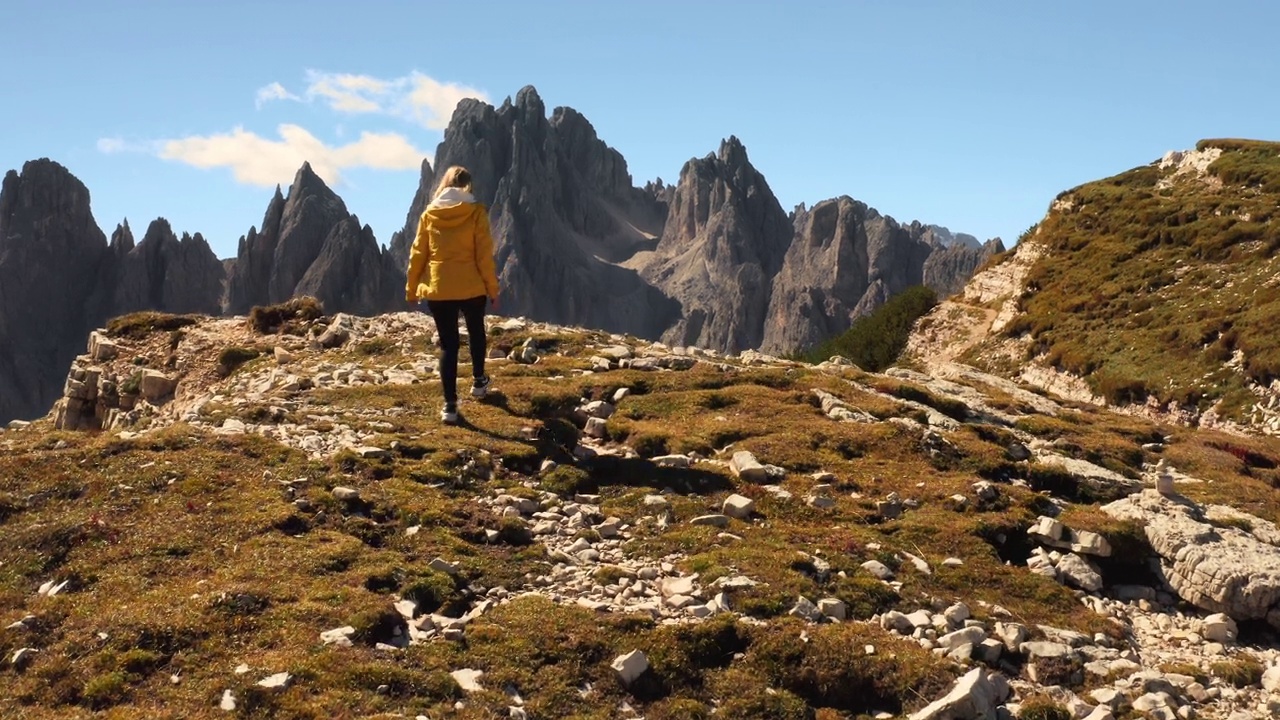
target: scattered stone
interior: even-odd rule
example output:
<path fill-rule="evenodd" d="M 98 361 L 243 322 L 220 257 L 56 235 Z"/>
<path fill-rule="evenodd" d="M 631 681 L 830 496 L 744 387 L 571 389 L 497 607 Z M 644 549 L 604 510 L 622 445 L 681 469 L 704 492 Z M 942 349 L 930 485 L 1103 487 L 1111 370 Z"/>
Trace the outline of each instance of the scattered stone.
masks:
<path fill-rule="evenodd" d="M 235 696 L 230 689 L 226 689 L 222 695 L 219 707 L 222 711 L 232 712 L 236 710 L 237 706 L 237 701 Z"/>
<path fill-rule="evenodd" d="M 811 601 L 801 595 L 788 613 L 789 615 L 816 622 L 824 616 L 819 610 Z"/>
<path fill-rule="evenodd" d="M 286 672 L 281 672 L 269 676 L 258 681 L 257 685 L 264 688 L 271 689 L 282 689 L 287 687 L 292 681 L 292 676 Z"/>
<path fill-rule="evenodd" d="M 946 559 L 941 563 L 943 567 L 953 568 L 960 567 L 964 565 L 963 559 L 952 557 Z"/>
<path fill-rule="evenodd" d="M 23 647 L 14 652 L 11 658 L 11 664 L 19 671 L 23 670 L 31 661 L 39 651 L 35 648 Z"/>
<path fill-rule="evenodd" d="M 351 638 L 355 635 L 356 629 L 350 625 L 338 628 L 320 633 L 321 641 L 326 645 L 335 645 L 341 647 L 351 647 L 352 643 Z"/>
<path fill-rule="evenodd" d="M 456 575 L 458 571 L 457 567 L 453 564 L 439 557 L 435 557 L 428 566 L 431 569 L 451 575 Z"/>
<path fill-rule="evenodd" d="M 719 514 L 709 514 L 693 518 L 689 523 L 694 525 L 715 526 L 713 527 L 723 528 L 728 526 L 730 519 L 727 515 Z"/>
<path fill-rule="evenodd" d="M 355 451 L 361 458 L 368 459 L 381 459 L 390 457 L 390 451 L 381 448 L 369 446 L 364 446 L 356 449 Z"/>
<path fill-rule="evenodd" d="M 722 505 L 722 512 L 726 515 L 730 517 L 742 520 L 748 520 L 754 511 L 754 500 L 735 493 L 726 498 Z"/>
<path fill-rule="evenodd" d="M 294 361 L 294 356 L 286 349 L 280 346 L 276 346 L 274 349 L 274 356 L 277 364 L 284 365 Z"/>
<path fill-rule="evenodd" d="M 834 598 L 825 598 L 819 600 L 817 604 L 817 610 L 824 616 L 837 621 L 842 621 L 846 619 L 847 609 L 847 605 L 841 600 Z"/>
<path fill-rule="evenodd" d="M 337 486 L 332 489 L 332 494 L 337 500 L 345 502 L 353 502 L 359 500 L 360 496 L 359 491 L 355 489 L 343 486 Z"/>
<path fill-rule="evenodd" d="M 688 469 L 691 465 L 691 461 L 689 457 L 685 455 L 667 455 L 652 458 L 652 462 L 659 467 L 678 469 Z"/>
<path fill-rule="evenodd" d="M 730 464 L 731 469 L 735 476 L 746 482 L 759 483 L 764 483 L 768 481 L 768 474 L 765 468 L 752 453 L 745 451 L 738 451 L 733 454 Z"/>
<path fill-rule="evenodd" d="M 1203 620 L 1200 633 L 1203 638 L 1211 642 L 1226 644 L 1234 642 L 1238 634 L 1238 630 L 1236 622 L 1223 613 L 1215 613 L 1208 616 Z"/>
<path fill-rule="evenodd" d="M 453 671 L 450 674 L 464 693 L 480 692 L 484 690 L 480 683 L 480 678 L 484 675 L 484 671 L 467 668 Z"/>
<path fill-rule="evenodd" d="M 619 656 L 611 663 L 611 667 L 618 673 L 623 685 L 630 685 L 648 670 L 649 664 L 646 654 L 639 650 L 634 650 L 626 654 Z"/>
<path fill-rule="evenodd" d="M 589 437 L 599 439 L 603 439 L 608 436 L 607 421 L 598 417 L 591 417 L 587 419 L 583 432 Z"/>
<path fill-rule="evenodd" d="M 1000 699 L 995 686 L 988 678 L 982 668 L 974 668 L 962 677 L 947 695 L 909 716 L 910 720 L 948 720 L 971 719 L 994 720 L 997 716 L 996 707 Z"/>
<path fill-rule="evenodd" d="M 863 563 L 861 567 L 866 570 L 879 579 L 884 581 L 888 581 L 894 579 L 894 574 L 892 570 L 881 562 L 876 560 L 870 560 Z"/>

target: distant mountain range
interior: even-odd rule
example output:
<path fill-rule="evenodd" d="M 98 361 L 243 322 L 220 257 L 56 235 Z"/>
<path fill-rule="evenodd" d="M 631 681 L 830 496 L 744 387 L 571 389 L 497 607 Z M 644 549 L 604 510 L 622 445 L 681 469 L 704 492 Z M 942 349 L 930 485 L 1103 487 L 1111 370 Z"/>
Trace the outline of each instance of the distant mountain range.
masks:
<path fill-rule="evenodd" d="M 908 286 L 925 283 L 944 295 L 957 291 L 987 256 L 1004 250 L 999 238 L 985 243 L 936 225 L 897 222 L 846 196 L 785 212 L 737 138 L 726 139 L 717 152 L 686 163 L 676 184 L 634 184 L 621 154 L 601 141 L 587 119 L 571 108 L 556 108 L 549 117 L 534 87 L 527 87 L 498 107 L 473 99 L 460 102 L 434 158 L 436 169 L 460 163 L 472 171 L 477 199 L 489 206 L 502 288 L 503 312 L 568 325 L 577 325 L 732 352 L 753 347 L 776 353 L 807 347 L 840 332 Z M 42 158 L 6 175 L 0 193 L 0 422 L 43 415 L 57 397 L 71 360 L 83 350 L 87 333 L 113 316 L 144 309 L 176 313 L 238 314 L 299 295 L 317 296 L 327 310 L 367 315 L 403 309 L 404 268 L 418 219 L 435 186 L 435 168 L 426 160 L 403 229 L 384 247 L 306 163 L 300 168 L 286 194 L 277 187 L 261 222 L 241 238 L 235 259 L 219 260 L 200 235 L 178 237 L 165 219 L 155 219 L 137 244 L 127 222 L 118 225 L 109 242 L 91 214 L 88 189 L 63 166 Z"/>

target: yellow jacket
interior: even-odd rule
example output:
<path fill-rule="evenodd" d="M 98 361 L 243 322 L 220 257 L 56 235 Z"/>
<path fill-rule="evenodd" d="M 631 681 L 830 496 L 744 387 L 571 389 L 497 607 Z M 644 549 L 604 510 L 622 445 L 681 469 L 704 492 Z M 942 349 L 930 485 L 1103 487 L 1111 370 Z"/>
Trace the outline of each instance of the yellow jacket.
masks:
<path fill-rule="evenodd" d="M 479 296 L 498 297 L 498 286 L 493 255 L 493 243 L 486 208 L 475 201 L 471 194 L 456 188 L 448 188 L 433 200 L 421 216 L 415 240 L 411 248 L 407 274 L 406 299 L 411 304 L 420 300 L 463 300 Z"/>

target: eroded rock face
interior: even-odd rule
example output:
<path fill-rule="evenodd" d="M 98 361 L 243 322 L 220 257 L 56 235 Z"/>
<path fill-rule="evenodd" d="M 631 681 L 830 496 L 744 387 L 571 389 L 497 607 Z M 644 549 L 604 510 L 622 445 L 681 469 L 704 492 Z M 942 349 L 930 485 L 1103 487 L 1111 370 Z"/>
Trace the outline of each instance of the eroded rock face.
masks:
<path fill-rule="evenodd" d="M 372 314 L 392 309 L 402 294 L 403 268 L 398 269 L 390 253 L 380 248 L 369 228 L 348 212 L 344 203 L 305 162 L 297 173 L 286 197 L 278 190 L 269 205 L 260 231 L 254 228 L 240 241 L 236 261 L 228 277 L 226 313 L 245 314 L 255 305 L 277 304 L 297 295 L 312 295 L 324 301 L 326 310 Z"/>
<path fill-rule="evenodd" d="M 20 173 L 9 171 L 0 188 L 0 422 L 15 418 L 35 418 L 47 412 L 57 397 L 72 361 L 84 345 L 84 337 L 103 322 L 110 305 L 109 288 L 102 280 L 103 271 L 110 266 L 107 241 L 91 214 L 89 190 L 60 164 L 46 159 L 27 162 Z"/>
<path fill-rule="evenodd" d="M 1152 490 L 1145 491 L 1104 506 L 1102 510 L 1117 518 L 1142 522 L 1148 540 L 1160 558 L 1168 583 L 1185 600 L 1208 611 L 1224 613 L 1237 621 L 1263 620 L 1280 629 L 1280 547 L 1275 543 L 1280 537 L 1272 523 L 1249 516 L 1250 532 L 1231 526 L 1215 526 L 1209 522 L 1205 510 L 1185 500 L 1166 497 Z"/>
<path fill-rule="evenodd" d="M 132 236 L 126 223 L 118 227 L 112 238 L 111 249 L 116 263 L 111 314 L 120 315 L 142 310 L 156 310 L 165 312 L 215 314 L 220 311 L 224 280 L 223 266 L 200 233 L 192 236 L 185 233 L 179 240 L 166 219 L 159 218 L 151 223 L 141 243 L 133 247 Z"/>
<path fill-rule="evenodd" d="M 623 156 L 599 140 L 590 124 L 578 112 L 559 107 L 548 120 L 543 102 L 531 86 L 497 108 L 476 100 L 461 101 L 435 157 L 437 171 L 459 164 L 471 170 L 476 200 L 489 206 L 504 313 L 655 337 L 668 327 L 677 313 L 677 305 L 623 264 L 639 251 L 652 248 L 666 213 L 652 196 L 632 186 Z"/>
<path fill-rule="evenodd" d="M 668 344 L 704 346 L 731 352 L 760 347 L 774 279 L 781 270 L 793 234 L 790 222 L 764 178 L 750 163 L 744 145 L 735 137 L 727 139 L 717 153 L 686 163 L 674 192 L 668 219 L 653 262 L 642 271 L 645 278 L 682 304 L 681 316 L 662 336 Z"/>

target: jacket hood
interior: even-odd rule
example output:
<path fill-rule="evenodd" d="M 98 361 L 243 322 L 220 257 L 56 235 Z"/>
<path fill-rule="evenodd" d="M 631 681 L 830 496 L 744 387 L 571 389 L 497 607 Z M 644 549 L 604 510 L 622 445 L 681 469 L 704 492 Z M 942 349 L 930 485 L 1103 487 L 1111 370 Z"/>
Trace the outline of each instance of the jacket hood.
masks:
<path fill-rule="evenodd" d="M 467 221 L 479 207 L 472 194 L 458 188 L 449 187 L 445 189 L 435 198 L 430 203 L 424 213 L 439 227 L 447 227 L 457 225 Z"/>

